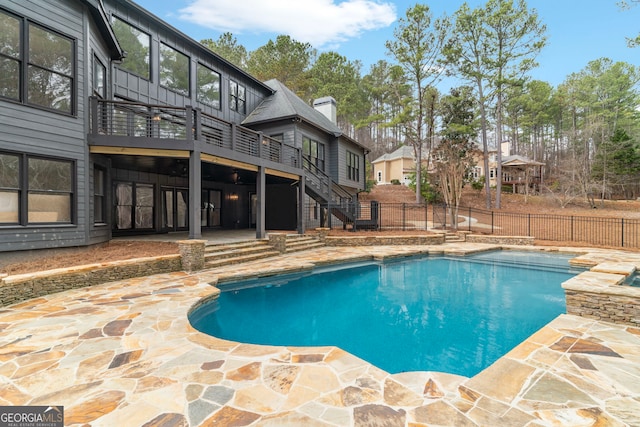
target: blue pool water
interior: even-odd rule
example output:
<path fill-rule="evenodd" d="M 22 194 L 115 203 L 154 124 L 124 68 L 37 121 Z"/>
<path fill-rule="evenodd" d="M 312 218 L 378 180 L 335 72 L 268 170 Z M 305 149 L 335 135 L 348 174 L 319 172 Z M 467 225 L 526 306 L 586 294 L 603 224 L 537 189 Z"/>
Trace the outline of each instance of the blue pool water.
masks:
<path fill-rule="evenodd" d="M 247 343 L 292 346 L 337 346 L 391 373 L 410 371 L 439 371 L 472 376 L 485 368 L 565 310 L 564 293 L 560 284 L 578 273 L 570 270 L 568 261 L 572 256 L 532 252 L 498 251 L 462 257 L 427 257 L 380 263 L 354 264 L 316 270 L 307 274 L 278 276 L 251 281 L 222 284 L 219 298 L 201 306 L 190 315 L 190 321 L 196 329 L 217 337 Z"/>

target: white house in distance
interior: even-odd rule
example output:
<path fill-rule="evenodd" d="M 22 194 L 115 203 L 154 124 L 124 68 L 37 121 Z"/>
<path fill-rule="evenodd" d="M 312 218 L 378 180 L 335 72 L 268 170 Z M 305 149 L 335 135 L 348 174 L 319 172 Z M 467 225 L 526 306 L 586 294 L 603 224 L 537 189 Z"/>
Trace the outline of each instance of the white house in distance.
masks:
<path fill-rule="evenodd" d="M 372 161 L 374 177 L 378 185 L 391 184 L 393 180 L 397 180 L 404 185 L 409 185 L 409 178 L 410 174 L 415 172 L 415 157 L 413 147 L 409 146 L 402 146 L 392 152 L 385 154 Z"/>

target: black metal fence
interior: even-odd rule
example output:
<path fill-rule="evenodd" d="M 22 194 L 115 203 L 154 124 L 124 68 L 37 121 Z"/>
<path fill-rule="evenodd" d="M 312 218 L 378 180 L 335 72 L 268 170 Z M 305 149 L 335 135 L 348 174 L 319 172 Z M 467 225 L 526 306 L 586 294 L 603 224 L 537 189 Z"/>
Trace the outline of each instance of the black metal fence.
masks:
<path fill-rule="evenodd" d="M 512 236 L 529 236 L 539 240 L 582 243 L 588 245 L 630 248 L 640 248 L 640 219 L 634 219 L 582 216 L 572 216 L 545 214 L 521 214 L 461 207 L 458 212 L 457 231 L 468 231 L 473 233 Z M 341 214 L 337 207 L 345 205 L 309 205 L 306 210 L 306 220 L 307 228 L 323 227 L 353 230 L 364 229 L 357 224 L 369 224 L 365 229 L 382 231 L 439 230 L 453 229 L 448 208 L 444 205 L 401 203 L 381 203 L 371 204 L 367 202 L 349 208 L 349 212 L 356 212 L 351 217 Z M 377 218 L 373 224 L 371 218 Z"/>

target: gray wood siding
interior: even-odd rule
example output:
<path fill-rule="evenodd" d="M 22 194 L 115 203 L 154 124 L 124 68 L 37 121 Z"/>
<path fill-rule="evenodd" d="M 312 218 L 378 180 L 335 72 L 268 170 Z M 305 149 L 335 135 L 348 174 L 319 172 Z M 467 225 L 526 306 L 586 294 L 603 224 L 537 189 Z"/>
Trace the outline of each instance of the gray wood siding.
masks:
<path fill-rule="evenodd" d="M 75 203 L 72 207 L 73 224 L 55 224 L 44 226 L 0 226 L 0 250 L 20 250 L 67 246 L 74 246 L 86 244 L 85 192 L 86 188 L 84 177 L 86 170 L 85 111 L 87 95 L 85 91 L 86 60 L 85 23 L 88 13 L 80 2 L 73 0 L 60 0 L 55 2 L 36 0 L 27 2 L 10 0 L 2 2 L 2 6 L 19 16 L 23 17 L 74 39 L 76 64 L 74 86 L 75 116 L 64 115 L 27 105 L 4 100 L 0 100 L 0 121 L 2 128 L 0 135 L 0 150 L 8 150 L 23 153 L 74 160 L 76 164 L 76 184 L 74 196 Z"/>
<path fill-rule="evenodd" d="M 264 87 L 219 59 L 212 53 L 195 41 L 186 38 L 179 33 L 174 32 L 162 25 L 156 23 L 137 11 L 126 6 L 116 0 L 105 1 L 105 7 L 108 13 L 125 21 L 151 36 L 151 50 L 150 54 L 151 72 L 149 80 L 129 72 L 114 65 L 114 73 L 113 84 L 114 95 L 128 99 L 145 103 L 173 105 L 182 107 L 189 105 L 200 108 L 205 112 L 219 118 L 237 123 L 241 122 L 270 92 Z M 190 60 L 190 95 L 184 95 L 163 87 L 159 83 L 159 51 L 161 42 L 188 56 Z M 195 74 L 196 66 L 198 61 L 220 74 L 221 79 L 220 84 L 221 97 L 219 110 L 204 104 L 197 102 Z M 229 110 L 229 82 L 230 78 L 246 88 L 246 110 L 244 114 Z"/>
<path fill-rule="evenodd" d="M 338 184 L 360 190 L 364 189 L 365 159 L 363 149 L 357 145 L 350 142 L 345 139 L 340 138 L 336 144 L 336 157 L 337 155 L 336 163 L 338 180 Z M 357 154 L 359 159 L 359 181 L 355 181 L 348 179 L 347 170 L 347 151 Z"/>

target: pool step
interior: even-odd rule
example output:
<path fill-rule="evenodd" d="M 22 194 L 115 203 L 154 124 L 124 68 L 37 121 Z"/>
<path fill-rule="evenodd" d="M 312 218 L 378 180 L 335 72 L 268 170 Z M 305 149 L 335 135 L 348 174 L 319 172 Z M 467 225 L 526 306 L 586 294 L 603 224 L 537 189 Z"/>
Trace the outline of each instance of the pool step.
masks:
<path fill-rule="evenodd" d="M 210 244 L 205 247 L 205 268 L 214 268 L 224 265 L 235 264 L 276 256 L 281 254 L 269 245 L 267 240 L 251 240 L 247 241 L 224 244 Z"/>
<path fill-rule="evenodd" d="M 325 246 L 325 243 L 323 242 L 316 236 L 293 234 L 286 236 L 286 244 L 285 253 L 290 253 L 323 247 Z"/>

